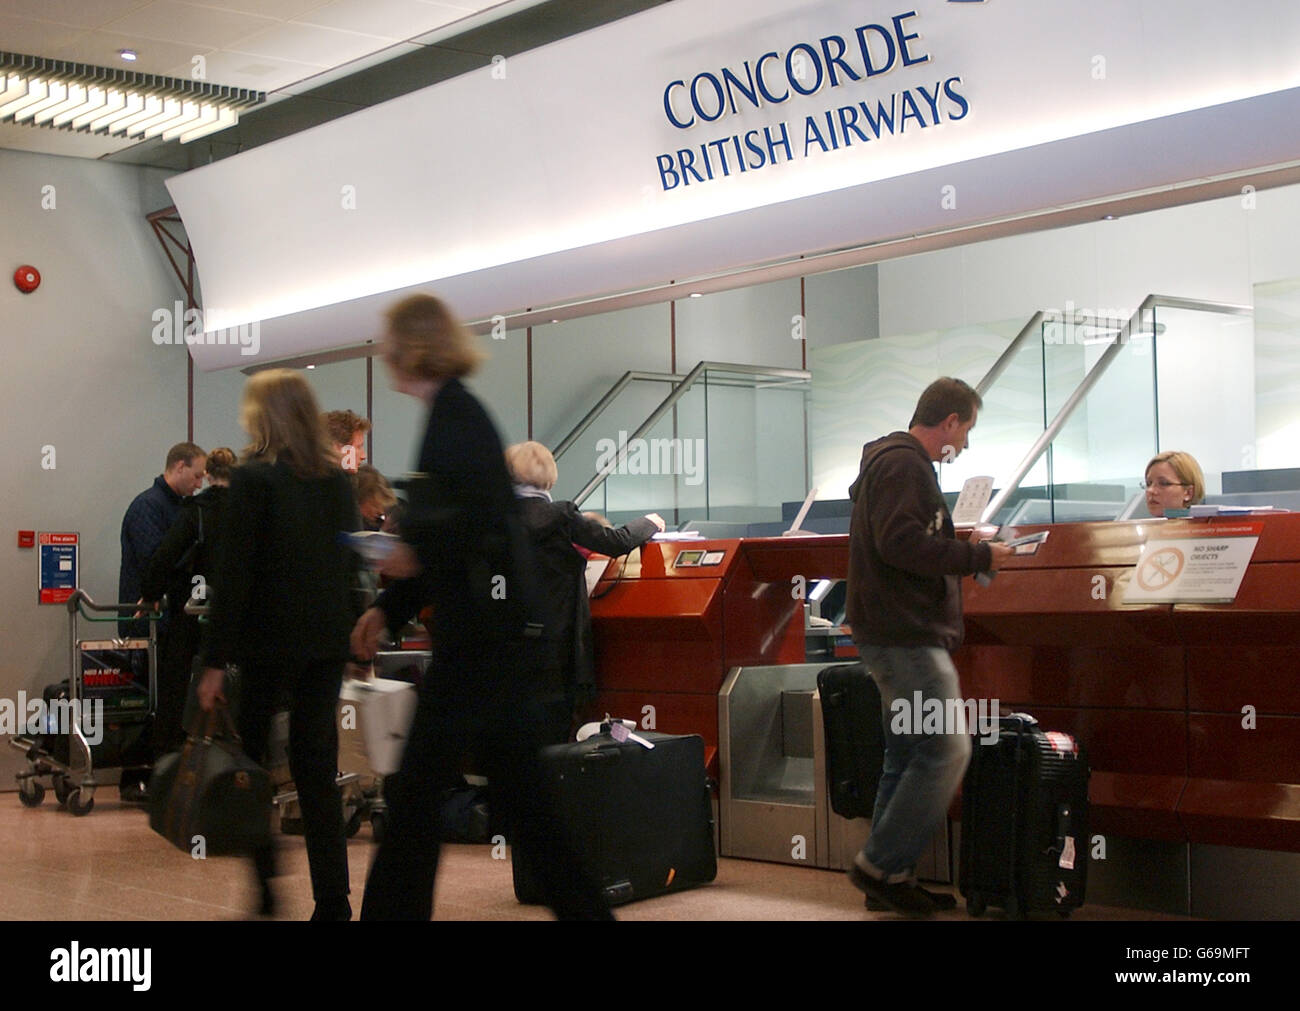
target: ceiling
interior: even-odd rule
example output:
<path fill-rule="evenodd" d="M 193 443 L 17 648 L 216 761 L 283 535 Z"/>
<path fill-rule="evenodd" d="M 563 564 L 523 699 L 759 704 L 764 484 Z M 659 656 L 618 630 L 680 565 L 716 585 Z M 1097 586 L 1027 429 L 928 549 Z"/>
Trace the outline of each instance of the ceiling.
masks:
<path fill-rule="evenodd" d="M 0 48 L 29 55 L 191 80 L 197 66 L 208 83 L 266 92 L 267 104 L 245 114 L 238 125 L 190 144 L 94 135 L 21 124 L 0 124 L 0 147 L 71 156 L 96 158 L 184 171 L 488 64 L 495 55 L 509 56 L 620 18 L 667 0 L 223 0 L 0 0 Z M 125 48 L 137 52 L 138 60 L 127 64 L 118 53 Z"/>

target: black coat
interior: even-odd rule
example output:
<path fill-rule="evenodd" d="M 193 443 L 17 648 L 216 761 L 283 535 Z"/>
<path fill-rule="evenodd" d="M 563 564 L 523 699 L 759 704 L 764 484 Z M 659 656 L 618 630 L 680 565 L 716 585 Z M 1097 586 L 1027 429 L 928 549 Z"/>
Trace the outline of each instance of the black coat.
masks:
<path fill-rule="evenodd" d="M 359 612 L 353 589 L 360 556 L 339 542 L 339 532 L 359 529 L 359 515 L 352 487 L 341 468 L 321 478 L 306 479 L 296 476 L 285 463 L 250 462 L 233 470 L 221 533 L 222 555 L 217 561 L 208 640 L 205 645 L 205 667 L 250 660 L 346 660 L 350 654 L 349 637 Z"/>
<path fill-rule="evenodd" d="M 156 551 L 151 556 L 141 584 L 141 596 L 147 601 L 157 601 L 165 592 L 173 611 L 179 611 L 191 595 L 193 575 L 201 575 L 209 585 L 213 584 L 216 559 L 221 555 L 220 544 L 228 487 L 213 485 L 198 494 L 188 497 L 182 502 L 179 514 Z"/>
<path fill-rule="evenodd" d="M 574 543 L 594 552 L 615 557 L 629 553 L 649 539 L 658 530 L 653 521 L 641 517 L 622 527 L 610 528 L 584 517 L 573 502 L 554 502 L 527 495 L 520 499 L 524 521 L 531 539 L 540 598 L 542 620 L 553 651 L 553 663 L 564 688 L 590 691 L 596 684 L 590 608 L 585 577 L 586 560 L 574 547 Z"/>
<path fill-rule="evenodd" d="M 429 414 L 417 464 L 417 475 L 408 486 L 408 506 L 401 519 L 402 537 L 411 545 L 423 567 L 421 576 L 392 583 L 376 601 L 394 634 L 424 606 L 433 605 L 429 627 L 435 656 L 462 669 L 500 664 L 502 652 L 522 639 L 527 622 L 537 622 L 535 591 L 527 558 L 529 549 L 498 435 L 480 403 L 457 379 L 450 379 L 439 389 Z"/>

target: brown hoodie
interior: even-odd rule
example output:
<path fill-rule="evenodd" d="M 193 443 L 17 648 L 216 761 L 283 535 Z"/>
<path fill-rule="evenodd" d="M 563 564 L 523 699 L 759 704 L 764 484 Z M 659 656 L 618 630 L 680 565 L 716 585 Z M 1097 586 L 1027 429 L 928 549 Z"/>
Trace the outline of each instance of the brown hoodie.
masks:
<path fill-rule="evenodd" d="M 854 503 L 851 523 L 846 616 L 856 643 L 883 646 L 925 646 L 952 649 L 961 644 L 963 633 L 960 577 L 988 570 L 992 561 L 990 546 L 958 541 L 929 455 L 920 442 L 907 432 L 895 432 L 864 446 L 860 474 L 848 492 Z"/>

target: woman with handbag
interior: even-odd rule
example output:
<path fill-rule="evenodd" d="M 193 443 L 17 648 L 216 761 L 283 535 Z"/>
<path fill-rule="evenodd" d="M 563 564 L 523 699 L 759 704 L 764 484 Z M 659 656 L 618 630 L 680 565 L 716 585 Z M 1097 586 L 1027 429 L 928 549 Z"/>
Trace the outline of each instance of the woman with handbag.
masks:
<path fill-rule="evenodd" d="M 249 757 L 261 762 L 264 757 L 273 714 L 284 697 L 290 712 L 290 769 L 299 794 L 315 905 L 312 920 L 351 919 L 346 844 L 340 794 L 335 783 L 338 750 L 337 703 L 344 667 L 349 658 L 349 634 L 357 613 L 352 591 L 357 557 L 339 541 L 339 533 L 360 528 L 353 488 L 328 440 L 313 391 L 298 372 L 282 369 L 255 373 L 245 387 L 239 420 L 253 440 L 230 481 L 209 633 L 204 649 L 204 671 L 197 695 L 207 712 L 223 702 L 224 667 L 231 662 L 241 668 L 239 731 Z M 267 844 L 253 854 L 264 915 L 273 905 L 269 882 L 274 872 L 274 850 Z"/>
<path fill-rule="evenodd" d="M 531 588 L 530 549 L 506 469 L 500 440 L 483 407 L 459 380 L 473 370 L 481 357 L 443 303 L 431 296 L 415 295 L 389 309 L 383 351 L 394 389 L 424 401 L 429 412 L 402 526 L 402 541 L 379 571 L 395 579 L 353 630 L 353 654 L 370 657 L 385 626 L 394 633 L 425 604 L 431 604 L 432 661 L 423 679 L 399 774 L 387 799 L 389 823 L 370 868 L 361 919 L 429 920 L 439 853 L 438 787 L 459 771 L 464 753 L 473 750 L 488 778 L 491 811 L 506 823 L 511 844 L 527 851 L 539 870 L 546 901 L 559 918 L 611 919 L 593 876 L 586 871 L 547 791 L 539 753 L 543 728 L 537 611 Z"/>

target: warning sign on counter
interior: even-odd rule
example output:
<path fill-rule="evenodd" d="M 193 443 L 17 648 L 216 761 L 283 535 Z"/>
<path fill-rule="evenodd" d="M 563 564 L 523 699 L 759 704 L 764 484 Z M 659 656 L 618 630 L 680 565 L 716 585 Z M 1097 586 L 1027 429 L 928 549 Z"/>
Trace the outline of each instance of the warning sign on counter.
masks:
<path fill-rule="evenodd" d="M 1234 600 L 1257 544 L 1263 523 L 1215 524 L 1196 525 L 1193 536 L 1188 536 L 1188 527 L 1155 532 L 1146 543 L 1124 592 L 1124 603 L 1230 603 Z"/>

